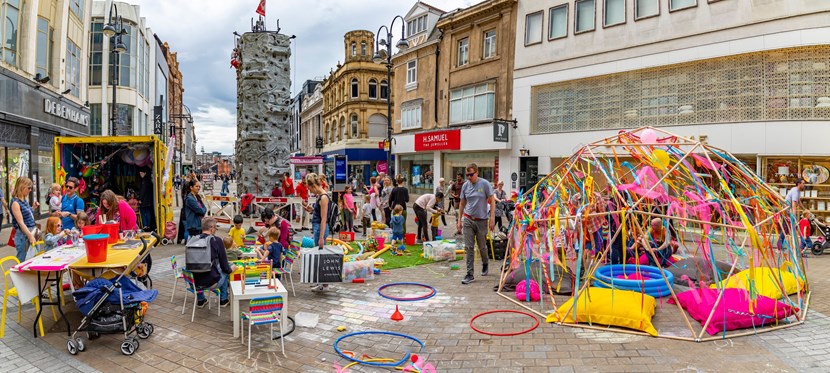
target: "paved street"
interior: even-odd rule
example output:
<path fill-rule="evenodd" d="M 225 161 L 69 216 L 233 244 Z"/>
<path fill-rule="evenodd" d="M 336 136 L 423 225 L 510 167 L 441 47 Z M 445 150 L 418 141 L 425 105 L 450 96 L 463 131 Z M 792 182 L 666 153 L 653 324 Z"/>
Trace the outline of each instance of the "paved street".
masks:
<path fill-rule="evenodd" d="M 469 287 L 459 284 L 464 272 L 451 270 L 448 262 L 396 270 L 363 284 L 341 284 L 324 293 L 312 293 L 307 284 L 299 284 L 298 270 L 294 274 L 297 297 L 289 296 L 289 315 L 304 325 L 285 338 L 286 357 L 282 357 L 277 343 L 267 339 L 267 329 L 254 330 L 254 351 L 251 359 L 247 359 L 247 347 L 232 337 L 230 307 L 223 308 L 220 318 L 215 309 L 196 309 L 196 322 L 190 323 L 190 308 L 182 315 L 183 285 L 179 283 L 174 302 L 170 303 L 173 282 L 169 260 L 170 255 L 183 256 L 183 246 L 159 246 L 153 253 L 155 261 L 152 276 L 159 295 L 146 317 L 155 325 L 155 334 L 143 342 L 133 357 L 125 357 L 118 351 L 121 339 L 116 335 L 108 335 L 88 343 L 87 350 L 72 358 L 66 351 L 64 334 L 47 313 L 44 321 L 48 331 L 46 338 L 33 340 L 30 333 L 34 307 L 25 304 L 23 324 L 16 324 L 16 306 L 10 306 L 6 338 L 0 340 L 0 363 L 14 372 L 40 371 L 171 372 L 202 371 L 219 372 L 266 371 L 331 372 L 349 362 L 335 354 L 332 344 L 341 333 L 336 328 L 344 325 L 348 331 L 383 330 L 409 334 L 424 341 L 426 348 L 420 355 L 442 372 L 482 372 L 661 371 L 696 372 L 745 370 L 763 372 L 822 372 L 830 370 L 830 362 L 824 357 L 830 350 L 830 303 L 827 299 L 830 268 L 830 257 L 810 258 L 811 285 L 814 290 L 808 322 L 804 325 L 772 333 L 705 343 L 695 343 L 562 327 L 543 323 L 533 332 L 515 337 L 490 337 L 476 333 L 469 326 L 469 318 L 482 311 L 497 309 L 520 309 L 491 291 L 497 280 L 495 275 L 477 278 Z M 430 284 L 438 290 L 438 295 L 426 301 L 397 303 L 405 319 L 397 324 L 389 318 L 395 308 L 395 302 L 382 298 L 376 293 L 379 285 L 399 281 L 412 281 Z M 388 337 L 361 337 L 342 342 L 341 348 L 372 356 L 398 359 L 415 345 L 407 341 Z M 516 331 L 529 327 L 530 320 L 517 316 L 489 315 L 480 320 L 476 325 L 498 332 Z M 387 368 L 352 367 L 353 372 L 391 371 Z M 70 304 L 69 318 L 76 325 L 80 318 L 78 311 Z M 13 252 L 5 246 L 0 252 L 4 256 Z"/>

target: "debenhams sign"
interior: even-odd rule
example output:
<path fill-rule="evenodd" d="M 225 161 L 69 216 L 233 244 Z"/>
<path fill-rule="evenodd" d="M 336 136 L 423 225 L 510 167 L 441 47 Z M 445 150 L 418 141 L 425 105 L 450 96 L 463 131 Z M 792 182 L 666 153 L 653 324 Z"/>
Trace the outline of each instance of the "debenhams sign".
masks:
<path fill-rule="evenodd" d="M 44 111 L 55 116 L 71 121 L 84 126 L 89 126 L 89 115 L 81 113 L 81 112 L 70 107 L 46 98 L 44 101 Z"/>

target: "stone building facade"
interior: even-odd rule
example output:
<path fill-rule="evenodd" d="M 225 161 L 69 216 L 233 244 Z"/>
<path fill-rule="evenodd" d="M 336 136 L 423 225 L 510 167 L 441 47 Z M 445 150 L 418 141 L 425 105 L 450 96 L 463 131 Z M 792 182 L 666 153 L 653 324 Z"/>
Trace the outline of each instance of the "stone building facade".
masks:
<path fill-rule="evenodd" d="M 373 63 L 372 59 L 375 49 L 374 33 L 363 30 L 356 30 L 345 33 L 344 42 L 345 61 L 324 80 L 322 89 L 323 101 L 322 119 L 323 123 L 323 155 L 339 154 L 348 156 L 348 174 L 357 178 L 359 183 L 369 183 L 369 177 L 379 169 L 385 169 L 386 153 L 378 145 L 387 137 L 387 96 L 389 92 L 386 66 Z"/>
<path fill-rule="evenodd" d="M 446 13 L 418 1 L 404 18 L 410 26 L 414 21 L 439 11 L 440 16 L 434 26 L 407 33 L 411 48 L 393 56 L 395 74 L 392 86 L 396 99 L 394 127 L 397 168 L 408 181 L 410 189 L 418 193 L 431 192 L 439 178 L 449 179 L 464 171 L 465 165 L 474 161 L 480 168 L 480 175 L 490 181 L 506 177 L 507 170 L 500 170 L 501 158 L 510 159 L 510 142 L 496 142 L 493 135 L 493 119 L 512 119 L 512 77 L 515 42 L 515 22 L 516 0 L 488 0 L 473 6 Z"/>
<path fill-rule="evenodd" d="M 301 136 L 299 150 L 306 155 L 318 155 L 322 151 L 322 147 L 317 148 L 317 142 L 318 136 L 322 141 L 322 111 L 323 105 L 322 84 L 316 85 L 312 94 L 306 97 L 302 102 L 300 117 L 300 130 Z"/>

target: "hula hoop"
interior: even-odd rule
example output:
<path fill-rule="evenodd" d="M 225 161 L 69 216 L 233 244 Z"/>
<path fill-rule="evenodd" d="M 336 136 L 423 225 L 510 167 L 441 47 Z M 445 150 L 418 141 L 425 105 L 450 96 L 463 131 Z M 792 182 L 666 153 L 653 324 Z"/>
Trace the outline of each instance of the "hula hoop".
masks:
<path fill-rule="evenodd" d="M 539 326 L 540 322 L 538 318 L 531 314 L 523 311 L 511 310 L 493 310 L 480 313 L 474 316 L 470 321 L 470 327 L 475 331 L 481 334 L 492 336 L 514 336 L 528 333 L 534 330 Z M 473 324 L 476 319 L 482 316 L 494 313 L 514 313 L 531 317 L 535 321 L 535 325 L 528 329 L 519 332 L 503 333 L 499 333 L 487 332 L 476 328 Z"/>
<path fill-rule="evenodd" d="M 381 331 L 365 331 L 361 332 L 355 332 L 344 335 L 336 339 L 333 345 L 336 352 L 342 357 L 352 362 L 367 365 L 383 367 L 394 367 L 402 364 L 409 360 L 412 352 L 407 352 L 405 356 L 401 360 L 388 363 L 374 362 L 367 361 L 356 359 L 353 357 L 347 356 L 344 352 L 339 349 L 338 344 L 342 339 L 354 336 L 363 335 L 387 335 L 405 338 L 416 342 L 421 346 L 421 350 L 425 349 L 425 344 L 420 340 L 414 337 L 401 333 Z"/>
<path fill-rule="evenodd" d="M 436 295 L 437 292 L 435 288 L 429 285 L 419 283 L 411 282 L 400 282 L 394 283 L 386 284 L 377 289 L 380 296 L 391 300 L 404 302 L 413 301 L 419 301 L 428 299 Z M 395 297 L 386 295 L 382 292 L 385 288 L 393 286 L 400 286 L 403 285 L 407 285 L 418 286 L 429 289 L 432 291 L 425 295 L 414 297 Z"/>

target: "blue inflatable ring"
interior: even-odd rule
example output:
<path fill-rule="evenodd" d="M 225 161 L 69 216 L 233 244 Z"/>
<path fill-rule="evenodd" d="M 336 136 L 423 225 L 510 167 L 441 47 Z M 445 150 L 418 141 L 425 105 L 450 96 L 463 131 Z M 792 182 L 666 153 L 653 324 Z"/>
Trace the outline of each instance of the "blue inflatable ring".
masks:
<path fill-rule="evenodd" d="M 594 285 L 600 287 L 643 292 L 653 296 L 660 297 L 666 296 L 671 293 L 668 284 L 673 283 L 674 277 L 672 273 L 668 271 L 664 271 L 666 280 L 658 267 L 642 265 L 618 264 L 600 267 L 594 274 L 595 279 Z M 644 280 L 621 279 L 614 277 L 621 274 L 628 275 L 639 273 L 648 279 Z"/>
<path fill-rule="evenodd" d="M 339 342 L 345 338 L 360 335 L 387 335 L 405 338 L 417 342 L 421 347 L 420 351 L 425 348 L 425 344 L 420 340 L 414 337 L 405 334 L 392 332 L 380 331 L 365 331 L 361 332 L 356 332 L 347 334 L 340 337 L 334 342 L 334 349 L 340 356 L 352 362 L 356 362 L 360 364 L 383 367 L 396 367 L 410 360 L 411 352 L 407 352 L 405 356 L 400 360 L 396 362 L 390 362 L 386 363 L 380 362 L 369 362 L 361 360 L 345 355 L 338 347 Z"/>

